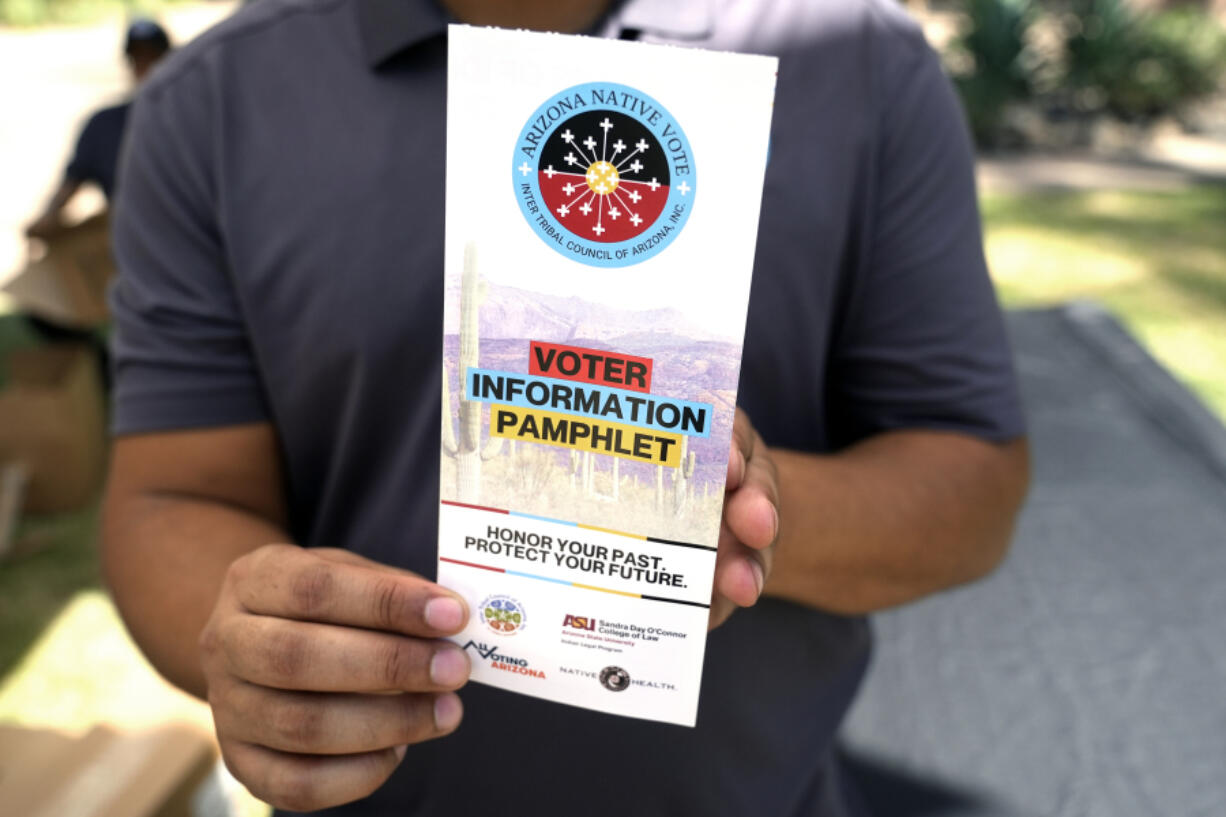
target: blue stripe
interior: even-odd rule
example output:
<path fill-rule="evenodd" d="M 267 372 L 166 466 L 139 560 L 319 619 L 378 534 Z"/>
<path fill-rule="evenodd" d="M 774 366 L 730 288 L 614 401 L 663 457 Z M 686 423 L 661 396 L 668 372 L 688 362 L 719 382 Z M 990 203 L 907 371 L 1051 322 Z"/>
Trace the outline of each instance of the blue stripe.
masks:
<path fill-rule="evenodd" d="M 568 526 L 577 527 L 578 523 L 574 522 L 570 522 L 519 512 L 511 511 L 508 513 L 512 516 Z"/>
<path fill-rule="evenodd" d="M 466 372 L 466 399 L 533 409 L 553 411 L 671 433 L 705 438 L 709 436 L 714 417 L 714 407 L 710 404 L 677 399 L 646 393 L 542 376 L 498 371 L 469 367 Z M 623 416 L 605 415 L 594 412 L 571 410 L 555 406 L 550 402 L 540 405 L 532 403 L 523 392 L 512 398 L 498 399 L 481 395 L 473 385 L 477 376 L 487 376 L 496 380 L 500 378 L 519 380 L 526 388 L 529 383 L 536 382 L 543 384 L 551 396 L 556 385 L 572 390 L 581 389 L 585 392 L 599 394 L 599 404 L 603 407 L 611 396 L 617 397 Z M 655 401 L 657 414 L 661 405 L 672 405 L 678 410 L 678 427 L 668 429 L 657 422 L 649 423 L 642 419 L 636 420 L 629 418 L 634 405 L 627 400 L 649 400 Z M 681 412 L 687 407 L 694 411 L 705 411 L 705 419 L 701 434 L 689 429 L 682 430 L 680 423 Z M 647 411 L 645 406 L 639 406 L 640 413 Z"/>
<path fill-rule="evenodd" d="M 517 571 L 509 570 L 509 569 L 504 572 L 509 575 L 541 580 L 559 584 L 566 586 L 572 586 L 572 582 L 565 580 L 556 579 Z"/>

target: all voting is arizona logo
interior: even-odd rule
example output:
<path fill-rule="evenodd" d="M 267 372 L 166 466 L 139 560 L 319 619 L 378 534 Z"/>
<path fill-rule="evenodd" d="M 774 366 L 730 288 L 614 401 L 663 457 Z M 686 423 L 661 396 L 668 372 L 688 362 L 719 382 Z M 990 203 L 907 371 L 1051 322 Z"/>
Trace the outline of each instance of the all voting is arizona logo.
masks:
<path fill-rule="evenodd" d="M 566 89 L 547 100 L 531 116 L 521 132 L 514 152 L 512 176 L 517 201 L 532 230 L 547 244 L 566 257 L 596 267 L 620 267 L 639 263 L 661 252 L 677 237 L 690 215 L 696 193 L 695 163 L 687 138 L 676 120 L 655 100 L 634 88 L 614 83 L 587 83 Z"/>

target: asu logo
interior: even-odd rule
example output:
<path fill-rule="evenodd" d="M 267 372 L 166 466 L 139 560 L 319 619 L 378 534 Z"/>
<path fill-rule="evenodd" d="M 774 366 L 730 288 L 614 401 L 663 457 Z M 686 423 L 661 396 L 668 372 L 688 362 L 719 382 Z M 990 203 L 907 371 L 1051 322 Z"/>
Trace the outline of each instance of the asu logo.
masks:
<path fill-rule="evenodd" d="M 613 83 L 588 83 L 564 90 L 544 102 L 526 122 L 514 150 L 512 176 L 516 198 L 530 227 L 544 242 L 563 255 L 590 266 L 619 267 L 646 261 L 669 246 L 687 222 L 696 196 L 695 160 L 681 126 L 658 102 L 634 88 Z"/>
<path fill-rule="evenodd" d="M 580 630 L 595 631 L 597 622 L 596 619 L 582 616 L 576 616 L 568 614 L 564 619 L 563 626 Z"/>

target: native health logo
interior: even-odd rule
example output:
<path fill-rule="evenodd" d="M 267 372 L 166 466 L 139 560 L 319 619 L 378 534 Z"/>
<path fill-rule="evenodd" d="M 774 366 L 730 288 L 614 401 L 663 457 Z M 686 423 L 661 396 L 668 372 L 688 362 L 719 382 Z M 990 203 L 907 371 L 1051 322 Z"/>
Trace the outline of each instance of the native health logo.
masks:
<path fill-rule="evenodd" d="M 560 92 L 537 108 L 521 132 L 513 155 L 513 186 L 522 212 L 536 234 L 562 255 L 592 266 L 619 267 L 639 263 L 659 253 L 675 239 L 690 216 L 696 192 L 695 164 L 688 140 L 674 118 L 654 99 L 631 87 L 613 83 L 587 83 Z"/>

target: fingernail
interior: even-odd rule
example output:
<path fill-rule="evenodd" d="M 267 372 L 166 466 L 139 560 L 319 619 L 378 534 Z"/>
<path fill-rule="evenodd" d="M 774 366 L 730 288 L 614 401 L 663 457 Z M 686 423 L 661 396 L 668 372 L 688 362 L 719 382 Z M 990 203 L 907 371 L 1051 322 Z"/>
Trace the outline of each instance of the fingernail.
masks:
<path fill-rule="evenodd" d="M 439 597 L 429 600 L 424 609 L 424 617 L 426 622 L 431 628 L 443 632 L 453 632 L 462 628 L 464 624 L 464 608 L 456 599 L 449 597 Z"/>
<path fill-rule="evenodd" d="M 461 650 L 454 648 L 444 648 L 435 653 L 431 660 L 430 667 L 431 680 L 437 685 L 447 687 L 458 686 L 468 679 L 470 668 L 468 660 Z"/>
<path fill-rule="evenodd" d="M 394 752 L 398 763 L 400 763 L 404 758 L 408 748 L 407 744 L 394 747 Z"/>
<path fill-rule="evenodd" d="M 762 566 L 756 559 L 750 558 L 750 564 L 758 596 L 760 597 L 762 593 L 764 585 L 764 575 Z"/>
<path fill-rule="evenodd" d="M 450 731 L 458 725 L 462 715 L 462 705 L 458 696 L 449 693 L 437 697 L 434 704 L 434 717 L 436 729 L 440 731 Z"/>

